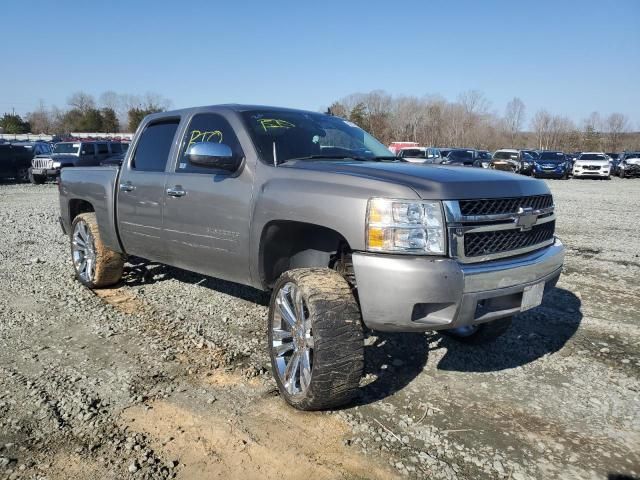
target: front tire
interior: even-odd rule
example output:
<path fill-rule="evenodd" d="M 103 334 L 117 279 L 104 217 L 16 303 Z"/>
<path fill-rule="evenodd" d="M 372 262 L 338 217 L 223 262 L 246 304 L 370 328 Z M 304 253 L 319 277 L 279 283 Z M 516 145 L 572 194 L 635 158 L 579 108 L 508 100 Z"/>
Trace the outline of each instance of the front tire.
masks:
<path fill-rule="evenodd" d="M 78 281 L 89 288 L 101 288 L 113 285 L 121 279 L 124 265 L 124 259 L 122 255 L 106 247 L 101 240 L 95 213 L 84 213 L 77 216 L 72 223 L 71 232 L 71 251 L 73 264 Z"/>
<path fill-rule="evenodd" d="M 46 180 L 46 176 L 38 175 L 34 175 L 29 168 L 28 173 L 28 178 L 30 182 L 30 183 L 38 185 L 43 184 L 44 184 Z"/>
<path fill-rule="evenodd" d="M 25 182 L 29 182 L 30 181 L 29 170 L 28 168 L 18 168 L 16 174 L 16 180 L 23 183 Z"/>
<path fill-rule="evenodd" d="M 299 410 L 317 410 L 334 408 L 351 402 L 357 394 L 364 365 L 364 341 L 359 308 L 348 283 L 340 274 L 327 268 L 306 268 L 293 270 L 283 273 L 274 287 L 271 298 L 267 325 L 268 333 L 268 347 L 274 376 L 281 394 L 288 404 Z"/>
<path fill-rule="evenodd" d="M 491 343 L 504 334 L 508 330 L 512 323 L 512 316 L 477 325 L 461 327 L 449 330 L 444 330 L 442 333 L 454 338 L 459 342 L 471 345 L 479 345 Z"/>

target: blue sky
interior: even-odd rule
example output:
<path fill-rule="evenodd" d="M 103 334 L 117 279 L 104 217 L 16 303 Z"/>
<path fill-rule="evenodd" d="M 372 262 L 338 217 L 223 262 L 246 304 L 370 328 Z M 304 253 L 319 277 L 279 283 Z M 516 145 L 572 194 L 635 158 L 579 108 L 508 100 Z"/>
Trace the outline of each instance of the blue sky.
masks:
<path fill-rule="evenodd" d="M 347 94 L 382 89 L 394 94 L 439 94 L 452 101 L 464 90 L 480 89 L 492 103 L 492 109 L 502 112 L 507 101 L 518 95 L 527 105 L 527 121 L 541 107 L 579 121 L 595 109 L 603 114 L 618 111 L 629 115 L 636 130 L 640 127 L 640 0 L 580 1 L 332 1 L 239 1 L 233 2 L 147 1 L 75 2 L 63 1 L 5 2 L 2 8 L 4 42 L 0 70 L 0 112 L 16 109 L 20 114 L 35 108 L 40 100 L 63 107 L 71 92 L 82 90 L 97 96 L 106 90 L 140 94 L 153 90 L 172 100 L 174 108 L 227 102 L 256 103 L 318 109 Z"/>

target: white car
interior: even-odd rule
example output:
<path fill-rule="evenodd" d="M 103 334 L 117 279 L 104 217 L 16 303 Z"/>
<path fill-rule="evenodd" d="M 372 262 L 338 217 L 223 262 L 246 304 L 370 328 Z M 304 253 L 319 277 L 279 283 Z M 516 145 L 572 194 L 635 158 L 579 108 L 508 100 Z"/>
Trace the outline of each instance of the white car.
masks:
<path fill-rule="evenodd" d="M 441 163 L 442 160 L 440 152 L 437 148 L 427 147 L 406 147 L 400 149 L 397 154 L 397 157 L 405 161 L 412 163 Z"/>
<path fill-rule="evenodd" d="M 574 164 L 572 173 L 574 178 L 601 178 L 610 179 L 611 167 L 608 156 L 602 152 L 584 152 L 579 155 Z"/>

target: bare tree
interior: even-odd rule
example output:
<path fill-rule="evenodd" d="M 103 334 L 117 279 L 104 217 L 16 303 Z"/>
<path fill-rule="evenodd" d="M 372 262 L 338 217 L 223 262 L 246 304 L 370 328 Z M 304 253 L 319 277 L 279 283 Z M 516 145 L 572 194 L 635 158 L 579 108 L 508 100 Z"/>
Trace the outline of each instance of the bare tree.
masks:
<path fill-rule="evenodd" d="M 482 92 L 478 90 L 470 90 L 460 94 L 458 97 L 458 101 L 462 106 L 467 114 L 483 114 L 487 113 L 490 104 Z"/>
<path fill-rule="evenodd" d="M 43 133 L 47 134 L 52 132 L 53 123 L 51 113 L 47 109 L 44 100 L 40 99 L 38 108 L 26 116 L 31 128 L 31 133 Z"/>
<path fill-rule="evenodd" d="M 620 113 L 612 113 L 607 118 L 605 122 L 605 128 L 607 141 L 608 151 L 617 152 L 621 145 L 623 136 L 629 131 L 629 122 L 628 117 Z"/>
<path fill-rule="evenodd" d="M 599 112 L 592 112 L 587 118 L 583 120 L 583 138 L 582 142 L 584 147 L 587 151 L 598 151 L 602 149 L 602 121 Z"/>
<path fill-rule="evenodd" d="M 504 119 L 506 126 L 507 132 L 509 136 L 511 145 L 515 147 L 517 138 L 523 126 L 525 115 L 525 104 L 520 98 L 516 97 L 509 101 L 506 106 Z"/>
<path fill-rule="evenodd" d="M 82 112 L 86 112 L 91 109 L 95 109 L 95 100 L 93 96 L 82 91 L 78 91 L 70 96 L 67 101 L 67 104 L 73 108 L 80 110 Z"/>

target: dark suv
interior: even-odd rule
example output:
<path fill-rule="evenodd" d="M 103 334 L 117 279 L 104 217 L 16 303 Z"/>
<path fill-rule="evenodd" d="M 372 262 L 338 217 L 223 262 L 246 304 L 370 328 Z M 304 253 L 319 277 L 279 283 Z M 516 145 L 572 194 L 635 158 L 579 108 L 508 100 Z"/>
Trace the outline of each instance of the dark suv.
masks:
<path fill-rule="evenodd" d="M 42 184 L 49 178 L 55 177 L 59 176 L 61 168 L 67 167 L 88 166 L 99 166 L 103 160 L 115 154 L 121 153 L 121 144 L 118 142 L 100 141 L 72 141 L 70 142 L 62 142 L 55 144 L 52 153 L 47 155 L 40 155 L 35 157 L 29 170 L 29 178 L 32 183 L 37 184 Z"/>
<path fill-rule="evenodd" d="M 471 149 L 452 149 L 442 163 L 443 165 L 473 167 L 482 167 L 482 156 L 477 150 Z"/>
<path fill-rule="evenodd" d="M 28 181 L 29 177 L 28 173 L 33 157 L 40 155 L 52 152 L 49 144 L 42 142 L 10 142 L 0 144 L 0 178 L 13 178 L 18 181 Z"/>

